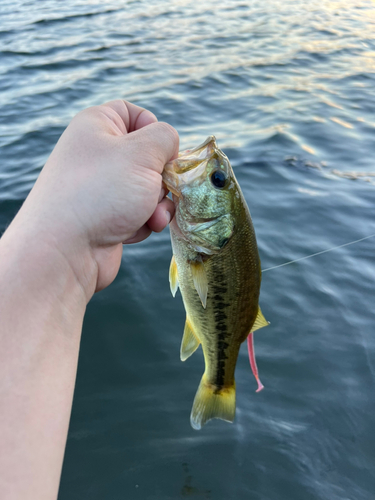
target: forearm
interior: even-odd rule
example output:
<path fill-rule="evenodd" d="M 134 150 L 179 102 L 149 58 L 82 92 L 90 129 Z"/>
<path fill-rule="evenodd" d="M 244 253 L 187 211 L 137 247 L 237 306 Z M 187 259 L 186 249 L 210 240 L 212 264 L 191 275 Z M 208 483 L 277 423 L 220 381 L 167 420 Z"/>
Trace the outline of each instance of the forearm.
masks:
<path fill-rule="evenodd" d="M 49 243 L 38 241 L 29 234 L 15 230 L 11 226 L 0 242 L 0 462 L 0 497 L 9 500 L 51 500 L 56 499 L 71 409 L 82 323 L 87 299 L 82 288 L 64 257 Z"/>
<path fill-rule="evenodd" d="M 52 500 L 56 498 L 71 408 L 83 316 L 86 304 L 94 293 L 106 287 L 115 279 L 121 263 L 122 244 L 142 241 L 153 231 L 161 231 L 174 215 L 174 205 L 161 188 L 163 166 L 178 154 L 178 134 L 171 126 L 159 123 L 153 113 L 121 100 L 84 110 L 76 116 L 61 137 L 19 213 L 0 241 L 0 500 Z"/>

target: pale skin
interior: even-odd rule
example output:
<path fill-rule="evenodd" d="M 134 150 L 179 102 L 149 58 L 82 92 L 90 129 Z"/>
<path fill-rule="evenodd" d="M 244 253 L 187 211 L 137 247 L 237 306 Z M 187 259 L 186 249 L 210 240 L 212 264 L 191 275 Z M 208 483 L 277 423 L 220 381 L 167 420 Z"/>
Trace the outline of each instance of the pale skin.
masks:
<path fill-rule="evenodd" d="M 72 121 L 61 137 L 21 209 L 0 240 L 0 498 L 10 500 L 55 500 L 57 495 L 71 409 L 82 324 L 86 306 L 94 293 L 110 285 L 117 274 L 121 263 L 123 243 L 135 243 L 147 238 L 152 231 L 158 232 L 164 229 L 174 214 L 174 207 L 162 185 L 161 173 L 165 164 L 178 155 L 178 134 L 170 125 L 158 122 L 152 113 L 127 102 L 119 100 L 82 111 Z"/>

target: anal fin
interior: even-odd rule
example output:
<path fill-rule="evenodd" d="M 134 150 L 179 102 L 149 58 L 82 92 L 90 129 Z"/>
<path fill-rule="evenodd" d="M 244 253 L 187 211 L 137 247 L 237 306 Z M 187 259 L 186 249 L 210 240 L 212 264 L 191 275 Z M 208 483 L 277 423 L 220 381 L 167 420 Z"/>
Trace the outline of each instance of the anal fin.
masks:
<path fill-rule="evenodd" d="M 197 338 L 193 331 L 191 324 L 188 318 L 186 320 L 183 337 L 181 345 L 180 354 L 181 361 L 184 361 L 192 355 L 199 346 L 201 342 Z"/>

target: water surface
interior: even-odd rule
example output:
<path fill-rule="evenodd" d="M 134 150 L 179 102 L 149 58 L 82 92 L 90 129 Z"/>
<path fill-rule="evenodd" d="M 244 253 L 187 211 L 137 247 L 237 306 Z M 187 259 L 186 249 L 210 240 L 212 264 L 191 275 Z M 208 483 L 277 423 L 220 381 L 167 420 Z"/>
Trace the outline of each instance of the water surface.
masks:
<path fill-rule="evenodd" d="M 374 207 L 375 193 L 375 101 L 375 5 L 370 0 L 202 1 L 48 1 L 2 0 L 0 11 L 0 220 L 3 230 L 26 196 L 62 131 L 79 109 L 121 97 L 148 108 L 179 130 L 182 149 L 197 145 L 212 133 L 231 161 L 250 208 L 257 234 L 263 269 L 375 233 Z M 121 270 L 113 285 L 93 298 L 85 319 L 77 382 L 59 500 L 139 499 L 150 500 L 188 498 L 223 500 L 370 500 L 375 490 L 374 383 L 375 355 L 374 319 L 375 238 L 263 274 L 261 306 L 271 326 L 255 334 L 258 364 L 266 390 L 256 395 L 245 346 L 240 354 L 237 370 L 237 413 L 234 425 L 214 420 L 197 433 L 189 425 L 190 408 L 203 370 L 201 351 L 182 364 L 178 354 L 185 318 L 181 298 L 169 295 L 168 270 L 171 253 L 168 230 L 138 245 L 125 247 Z"/>

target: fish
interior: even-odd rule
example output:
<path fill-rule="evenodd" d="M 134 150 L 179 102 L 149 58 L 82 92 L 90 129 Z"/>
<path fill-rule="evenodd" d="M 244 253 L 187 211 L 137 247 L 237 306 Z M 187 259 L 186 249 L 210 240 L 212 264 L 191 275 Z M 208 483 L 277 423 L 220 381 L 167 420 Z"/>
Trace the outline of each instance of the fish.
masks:
<path fill-rule="evenodd" d="M 249 210 L 228 158 L 218 147 L 214 136 L 209 136 L 200 146 L 180 152 L 177 158 L 166 164 L 162 175 L 163 181 L 170 192 L 175 205 L 175 215 L 170 224 L 170 230 L 173 253 L 169 273 L 170 286 L 173 297 L 180 288 L 186 313 L 186 319 L 180 352 L 181 361 L 186 361 L 201 344 L 204 353 L 205 369 L 193 403 L 190 419 L 193 428 L 197 430 L 214 417 L 233 423 L 236 406 L 235 369 L 241 344 L 247 339 L 251 366 L 258 384 L 257 392 L 264 388 L 259 379 L 253 345 L 253 332 L 269 324 L 263 315 L 259 306 L 259 298 L 261 283 L 261 267 L 255 232 Z"/>

